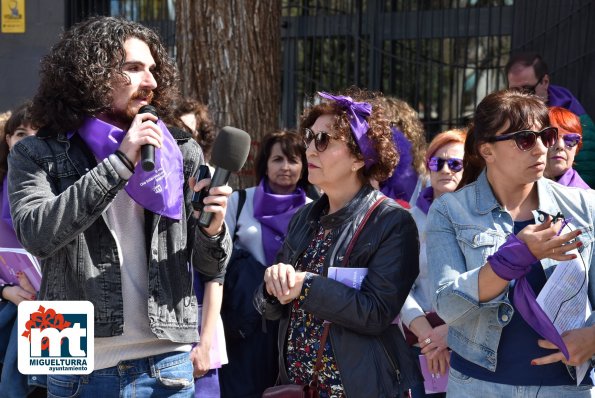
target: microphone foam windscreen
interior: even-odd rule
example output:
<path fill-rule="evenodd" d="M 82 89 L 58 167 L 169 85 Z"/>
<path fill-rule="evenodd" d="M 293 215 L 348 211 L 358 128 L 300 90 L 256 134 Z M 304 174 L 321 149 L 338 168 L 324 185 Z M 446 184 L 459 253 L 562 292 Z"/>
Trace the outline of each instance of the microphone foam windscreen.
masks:
<path fill-rule="evenodd" d="M 151 115 L 158 116 L 157 113 L 157 112 L 155 107 L 151 105 L 145 105 L 141 107 L 138 112 L 139 114 L 146 113 L 153 114 Z"/>
<path fill-rule="evenodd" d="M 212 148 L 211 162 L 216 166 L 232 172 L 237 172 L 242 168 L 248 156 L 250 149 L 251 138 L 249 134 L 242 130 L 229 126 L 225 126 L 217 135 Z"/>

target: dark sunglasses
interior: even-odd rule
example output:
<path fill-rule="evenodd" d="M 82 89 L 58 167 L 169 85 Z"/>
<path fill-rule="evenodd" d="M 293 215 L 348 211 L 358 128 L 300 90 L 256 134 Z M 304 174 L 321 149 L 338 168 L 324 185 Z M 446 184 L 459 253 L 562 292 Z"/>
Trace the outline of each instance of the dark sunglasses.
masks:
<path fill-rule="evenodd" d="M 438 157 L 431 157 L 428 161 L 427 167 L 433 172 L 437 172 L 443 169 L 443 168 L 446 163 L 450 170 L 454 172 L 460 172 L 463 168 L 463 160 L 458 158 L 453 158 L 445 159 Z"/>
<path fill-rule="evenodd" d="M 522 89 L 527 92 L 534 94 L 536 93 L 536 88 L 542 81 L 543 77 L 541 77 L 537 82 L 535 85 L 527 85 L 521 86 Z"/>
<path fill-rule="evenodd" d="M 525 151 L 531 150 L 536 145 L 537 137 L 541 138 L 543 145 L 547 148 L 554 146 L 558 138 L 558 129 L 555 127 L 548 127 L 538 132 L 529 130 L 524 130 L 504 135 L 490 137 L 486 142 L 496 142 L 514 139 L 516 145 L 520 150 Z"/>
<path fill-rule="evenodd" d="M 568 148 L 569 149 L 574 147 L 580 143 L 581 139 L 582 138 L 580 134 L 574 133 L 567 133 L 562 136 L 562 138 L 567 149 Z"/>
<path fill-rule="evenodd" d="M 330 141 L 333 137 L 329 133 L 322 131 L 315 133 L 309 128 L 304 128 L 304 143 L 307 150 L 310 144 L 314 139 L 315 148 L 318 152 L 322 152 L 326 150 Z"/>

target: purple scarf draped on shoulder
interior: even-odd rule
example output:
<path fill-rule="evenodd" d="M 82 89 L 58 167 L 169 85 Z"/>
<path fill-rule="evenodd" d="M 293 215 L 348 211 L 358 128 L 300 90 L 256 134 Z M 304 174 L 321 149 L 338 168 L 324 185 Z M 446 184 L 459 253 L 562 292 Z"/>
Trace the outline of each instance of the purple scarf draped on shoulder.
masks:
<path fill-rule="evenodd" d="M 586 113 L 585 110 L 578 100 L 573 96 L 569 90 L 563 87 L 550 84 L 548 88 L 548 101 L 547 105 L 551 107 L 554 106 L 558 106 L 567 109 L 575 114 L 580 117 L 582 115 Z"/>
<path fill-rule="evenodd" d="M 265 177 L 255 189 L 253 202 L 255 219 L 261 223 L 263 247 L 267 263 L 266 266 L 274 264 L 276 256 L 285 238 L 290 220 L 298 209 L 306 203 L 306 196 L 304 190 L 299 187 L 292 194 L 280 195 L 272 193 L 269 188 Z"/>
<path fill-rule="evenodd" d="M 391 177 L 380 183 L 380 191 L 392 199 L 400 199 L 409 202 L 417 184 L 418 176 L 417 172 L 413 167 L 412 144 L 398 128 L 391 127 L 393 138 L 399 157 L 399 161 Z"/>
<path fill-rule="evenodd" d="M 8 192 L 7 183 L 8 179 L 6 175 L 1 187 L 0 198 L 0 247 L 13 248 L 20 248 L 22 247 L 18 241 L 14 230 L 10 212 L 8 197 Z"/>
<path fill-rule="evenodd" d="M 172 219 L 180 220 L 182 216 L 184 178 L 183 173 L 183 159 L 179 147 L 171 134 L 162 121 L 158 119 L 157 123 L 163 134 L 163 143 L 161 148 L 155 150 L 155 169 L 149 172 L 143 171 L 140 162 L 136 165 L 135 171 L 124 188 L 134 201 L 144 208 L 153 212 Z M 119 128 L 95 118 L 87 118 L 78 131 L 79 135 L 99 160 L 103 160 L 118 149 L 126 133 Z"/>
<path fill-rule="evenodd" d="M 420 192 L 416 201 L 416 205 L 419 209 L 423 211 L 423 213 L 427 215 L 430 207 L 434 199 L 434 194 L 433 189 L 431 186 L 424 189 Z"/>
<path fill-rule="evenodd" d="M 557 180 L 558 183 L 565 186 L 582 188 L 585 189 L 590 189 L 586 182 L 582 179 L 576 170 L 571 167 Z"/>

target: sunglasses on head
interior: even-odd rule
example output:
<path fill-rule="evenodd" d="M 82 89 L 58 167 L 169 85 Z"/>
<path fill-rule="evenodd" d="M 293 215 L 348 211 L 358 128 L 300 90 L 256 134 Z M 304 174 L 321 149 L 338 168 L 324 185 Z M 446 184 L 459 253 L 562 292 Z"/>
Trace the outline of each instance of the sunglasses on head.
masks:
<path fill-rule="evenodd" d="M 330 141 L 333 137 L 329 133 L 322 131 L 315 133 L 309 128 L 304 128 L 304 143 L 307 150 L 310 144 L 314 139 L 315 148 L 318 152 L 322 152 L 326 150 Z"/>
<path fill-rule="evenodd" d="M 562 136 L 563 142 L 564 140 L 564 145 L 569 149 L 574 147 L 580 143 L 581 139 L 582 138 L 580 134 L 574 133 L 567 133 Z"/>
<path fill-rule="evenodd" d="M 522 151 L 528 151 L 535 147 L 538 135 L 541 138 L 543 145 L 547 148 L 554 146 L 558 138 L 558 129 L 555 127 L 548 127 L 538 132 L 529 130 L 525 130 L 503 135 L 490 137 L 486 142 L 496 142 L 510 140 L 514 140 L 518 148 Z"/>
<path fill-rule="evenodd" d="M 438 157 L 431 157 L 428 161 L 427 167 L 433 172 L 437 172 L 443 169 L 444 165 L 446 164 L 450 170 L 454 172 L 460 172 L 463 168 L 463 160 L 458 158 L 453 158 L 445 159 Z"/>

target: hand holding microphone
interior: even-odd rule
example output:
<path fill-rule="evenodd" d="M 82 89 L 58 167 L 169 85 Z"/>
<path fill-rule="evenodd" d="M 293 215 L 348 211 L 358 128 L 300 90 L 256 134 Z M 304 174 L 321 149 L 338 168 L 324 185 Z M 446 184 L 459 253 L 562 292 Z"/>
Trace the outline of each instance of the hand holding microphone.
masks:
<path fill-rule="evenodd" d="M 147 167 L 154 166 L 154 160 L 155 148 L 160 148 L 162 140 L 162 131 L 156 123 L 158 119 L 155 108 L 149 105 L 145 105 L 139 109 L 138 115 L 134 118 L 119 148 L 120 151 L 124 153 L 134 167 L 139 160 L 139 154 L 145 170 L 150 171 Z"/>
<path fill-rule="evenodd" d="M 213 188 L 223 187 L 218 189 L 223 195 L 231 193 L 230 187 L 224 187 L 227 183 L 232 172 L 237 172 L 242 168 L 249 154 L 251 140 L 249 135 L 245 132 L 234 127 L 226 126 L 218 134 L 213 145 L 212 155 L 211 159 L 216 168 L 212 178 L 210 186 L 205 190 L 201 191 L 196 187 L 192 199 L 193 209 L 201 211 L 198 222 L 199 226 L 208 229 L 216 229 L 210 228 L 214 213 L 209 211 L 203 210 L 203 206 L 216 205 L 224 205 L 223 201 L 227 202 L 227 196 L 220 198 L 214 198 L 207 203 L 203 203 L 204 199 L 209 195 L 209 191 Z M 223 222 L 224 212 L 219 217 L 218 224 Z M 220 229 L 220 225 L 212 227 L 217 227 L 216 230 Z"/>

